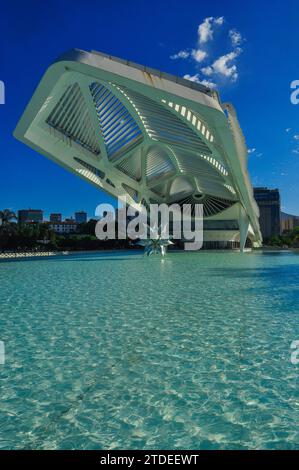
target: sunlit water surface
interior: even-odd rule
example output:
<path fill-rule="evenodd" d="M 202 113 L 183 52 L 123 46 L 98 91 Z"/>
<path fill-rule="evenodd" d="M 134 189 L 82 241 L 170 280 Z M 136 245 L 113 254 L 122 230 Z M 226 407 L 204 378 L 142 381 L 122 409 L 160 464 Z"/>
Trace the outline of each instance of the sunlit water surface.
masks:
<path fill-rule="evenodd" d="M 299 366 L 291 363 L 291 342 L 299 338 L 299 255 L 288 253 L 172 253 L 163 260 L 159 257 L 145 258 L 139 253 L 73 255 L 52 259 L 0 262 L 0 338 L 6 345 L 6 364 L 0 366 L 0 448 L 9 449 L 181 449 L 236 449 L 245 448 L 292 449 L 299 448 L 299 407 L 298 382 Z"/>

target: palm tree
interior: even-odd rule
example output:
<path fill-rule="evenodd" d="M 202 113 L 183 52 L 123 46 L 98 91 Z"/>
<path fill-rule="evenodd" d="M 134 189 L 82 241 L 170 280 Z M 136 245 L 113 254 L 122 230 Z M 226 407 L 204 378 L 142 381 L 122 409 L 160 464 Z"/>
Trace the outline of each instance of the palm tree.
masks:
<path fill-rule="evenodd" d="M 9 209 L 5 209 L 1 211 L 0 212 L 0 225 L 4 225 L 8 224 L 14 220 L 18 219 L 17 218 L 14 212 L 13 212 Z"/>

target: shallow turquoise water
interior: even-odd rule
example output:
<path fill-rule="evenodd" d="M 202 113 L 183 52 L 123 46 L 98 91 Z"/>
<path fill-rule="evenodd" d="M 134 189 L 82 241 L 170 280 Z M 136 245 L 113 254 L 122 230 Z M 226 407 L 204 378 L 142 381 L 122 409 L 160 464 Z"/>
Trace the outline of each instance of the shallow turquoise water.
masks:
<path fill-rule="evenodd" d="M 292 449 L 299 448 L 299 407 L 298 384 L 299 366 L 291 364 L 291 342 L 299 338 L 299 255 L 289 253 L 251 254 L 225 253 L 172 253 L 163 260 L 159 257 L 145 258 L 138 253 L 76 255 L 60 258 L 0 263 L 0 338 L 6 345 L 6 363 L 0 367 L 0 448 L 17 449 L 118 449 L 123 448 L 158 449 L 236 449 L 243 448 Z"/>

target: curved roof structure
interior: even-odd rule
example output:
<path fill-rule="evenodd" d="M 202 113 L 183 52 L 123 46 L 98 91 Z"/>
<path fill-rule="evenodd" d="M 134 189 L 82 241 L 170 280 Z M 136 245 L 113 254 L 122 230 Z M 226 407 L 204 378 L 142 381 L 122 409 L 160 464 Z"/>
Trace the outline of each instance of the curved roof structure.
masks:
<path fill-rule="evenodd" d="M 210 229 L 208 237 L 213 240 L 213 231 L 222 230 L 222 238 L 236 240 L 244 247 L 247 234 L 257 246 L 261 243 L 257 206 L 254 200 L 247 169 L 247 148 L 234 110 L 231 104 L 222 104 L 217 93 L 202 85 L 130 62 L 96 52 L 72 50 L 61 57 L 49 67 L 15 130 L 15 136 L 26 144 L 114 196 L 125 195 L 130 203 L 191 203 L 191 211 L 195 203 L 202 203 L 207 227 L 217 226 L 218 219 L 218 229 Z"/>

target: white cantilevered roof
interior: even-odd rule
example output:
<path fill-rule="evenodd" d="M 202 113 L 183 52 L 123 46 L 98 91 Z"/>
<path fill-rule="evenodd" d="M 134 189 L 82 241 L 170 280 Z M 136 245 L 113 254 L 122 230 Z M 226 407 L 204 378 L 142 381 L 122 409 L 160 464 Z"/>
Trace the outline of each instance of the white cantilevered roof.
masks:
<path fill-rule="evenodd" d="M 19 123 L 15 131 L 15 136 L 30 146 L 114 196 L 126 195 L 130 202 L 155 202 L 203 204 L 205 218 L 215 217 L 239 203 L 243 206 L 248 216 L 256 240 L 260 239 L 257 209 L 247 171 L 247 149 L 232 105 L 222 105 L 217 93 L 202 85 L 101 53 L 72 50 L 61 57 L 49 67 Z"/>

